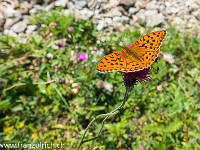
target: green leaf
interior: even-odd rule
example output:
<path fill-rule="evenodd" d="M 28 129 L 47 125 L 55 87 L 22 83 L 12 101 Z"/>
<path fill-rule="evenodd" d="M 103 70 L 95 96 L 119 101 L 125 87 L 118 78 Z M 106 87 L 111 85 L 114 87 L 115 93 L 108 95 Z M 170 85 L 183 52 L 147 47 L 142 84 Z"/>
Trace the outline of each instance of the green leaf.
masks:
<path fill-rule="evenodd" d="M 90 106 L 85 108 L 88 110 L 94 111 L 105 110 L 105 106 Z"/>
<path fill-rule="evenodd" d="M 11 106 L 11 104 L 10 100 L 2 100 L 4 101 L 0 101 L 0 110 L 5 109 Z"/>

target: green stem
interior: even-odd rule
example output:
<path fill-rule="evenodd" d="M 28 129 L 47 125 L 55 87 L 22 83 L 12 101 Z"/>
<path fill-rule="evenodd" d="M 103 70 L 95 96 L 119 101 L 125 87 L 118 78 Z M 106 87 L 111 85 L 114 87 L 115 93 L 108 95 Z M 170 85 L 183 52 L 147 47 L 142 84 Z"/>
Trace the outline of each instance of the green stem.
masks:
<path fill-rule="evenodd" d="M 79 143 L 76 150 L 78 150 L 82 144 L 83 143 L 83 139 L 84 139 L 86 133 L 94 121 L 98 119 L 99 118 L 110 116 L 114 115 L 118 113 L 118 111 L 117 111 L 113 113 L 102 114 L 95 117 L 94 118 L 88 125 L 85 130 Z"/>
<path fill-rule="evenodd" d="M 98 137 L 100 134 L 104 124 L 105 120 L 109 117 L 114 115 L 118 113 L 121 108 L 123 108 L 124 105 L 127 99 L 128 95 L 129 87 L 126 87 L 126 90 L 122 104 L 117 108 L 110 112 L 111 113 L 103 114 L 99 115 L 92 120 L 86 128 L 78 145 L 76 150 L 78 150 L 83 143 L 83 139 L 84 139 L 86 133 L 94 121 L 99 118 L 105 117 L 103 121 L 102 120 L 102 125 L 98 133 L 96 138 L 98 138 Z"/>
<path fill-rule="evenodd" d="M 113 113 L 117 111 L 121 111 L 119 110 L 122 109 L 125 104 L 128 97 L 128 95 L 129 87 L 126 87 L 126 89 L 123 101 L 121 105 L 117 108 L 114 110 L 110 112 Z M 101 128 L 100 128 L 95 140 L 93 141 L 92 146 L 93 148 L 93 145 L 96 140 L 99 136 L 100 135 L 104 125 L 104 123 L 109 116 L 106 116 L 102 122 Z"/>

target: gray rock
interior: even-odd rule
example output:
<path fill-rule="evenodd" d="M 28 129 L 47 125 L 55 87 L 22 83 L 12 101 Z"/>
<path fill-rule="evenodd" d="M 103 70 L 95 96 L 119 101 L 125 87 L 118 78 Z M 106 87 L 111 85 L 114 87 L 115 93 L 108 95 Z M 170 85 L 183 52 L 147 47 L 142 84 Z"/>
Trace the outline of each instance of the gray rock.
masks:
<path fill-rule="evenodd" d="M 38 5 L 34 5 L 34 7 L 28 12 L 31 13 L 36 13 L 43 9 L 42 6 Z"/>
<path fill-rule="evenodd" d="M 11 28 L 14 32 L 19 33 L 24 32 L 27 26 L 27 25 L 26 21 L 23 21 L 19 22 L 13 25 Z"/>
<path fill-rule="evenodd" d="M 51 3 L 45 7 L 44 10 L 46 11 L 50 11 L 50 10 L 55 8 L 55 7 L 54 3 Z"/>
<path fill-rule="evenodd" d="M 147 2 L 146 9 L 150 10 L 154 10 L 158 8 L 157 2 L 154 0 L 152 2 L 151 0 L 148 4 Z"/>
<path fill-rule="evenodd" d="M 4 14 L 5 17 L 8 18 L 14 17 L 21 18 L 22 17 L 21 13 L 13 9 L 12 7 L 8 6 L 5 11 Z"/>
<path fill-rule="evenodd" d="M 116 17 L 113 17 L 113 21 L 116 22 L 122 22 L 122 18 L 118 16 L 114 16 Z"/>
<path fill-rule="evenodd" d="M 133 7 L 130 7 L 128 11 L 131 15 L 136 13 L 137 9 Z"/>
<path fill-rule="evenodd" d="M 147 2 L 143 1 L 138 0 L 137 2 L 136 0 L 135 7 L 137 9 L 145 8 L 146 4 L 146 3 Z"/>
<path fill-rule="evenodd" d="M 18 35 L 14 32 L 12 30 L 6 29 L 3 31 L 3 34 L 8 36 L 17 37 Z"/>
<path fill-rule="evenodd" d="M 79 1 L 75 1 L 75 8 L 80 9 L 84 8 L 87 4 L 88 3 L 87 0 L 77 0 Z"/>
<path fill-rule="evenodd" d="M 111 17 L 118 16 L 122 16 L 122 14 L 118 9 L 117 7 L 113 9 L 107 13 L 107 16 Z"/>
<path fill-rule="evenodd" d="M 10 28 L 11 26 L 19 21 L 19 18 L 13 18 L 15 19 L 10 18 L 6 19 L 6 21 L 4 27 L 6 29 Z"/>
<path fill-rule="evenodd" d="M 164 18 L 163 14 L 159 13 L 155 10 L 149 10 L 151 11 L 146 11 L 145 13 L 146 21 L 146 25 L 150 27 L 153 27 L 159 24 L 164 22 Z"/>
<path fill-rule="evenodd" d="M 55 6 L 58 6 L 56 7 L 61 6 L 65 7 L 69 1 L 67 0 L 59 0 L 55 1 Z"/>
<path fill-rule="evenodd" d="M 71 2 L 70 1 L 67 5 L 68 9 L 69 9 L 73 10 L 75 7 L 75 5 Z"/>
<path fill-rule="evenodd" d="M 125 16 L 122 16 L 122 21 L 128 23 L 129 22 L 129 18 Z"/>
<path fill-rule="evenodd" d="M 176 17 L 174 18 L 172 23 L 176 25 L 180 25 L 184 22 L 183 21 L 180 17 Z"/>
<path fill-rule="evenodd" d="M 20 12 L 23 14 L 28 14 L 29 11 L 32 7 L 29 3 L 25 1 L 26 2 L 23 2 L 20 6 Z"/>
<path fill-rule="evenodd" d="M 139 19 L 141 23 L 146 23 L 147 26 L 152 27 L 153 27 L 163 22 L 164 22 L 164 16 L 160 13 L 159 13 L 155 10 L 149 10 L 145 11 L 139 11 L 141 12 L 135 15 L 138 17 L 138 21 Z"/>
<path fill-rule="evenodd" d="M 103 20 L 99 20 L 99 22 L 97 26 L 97 30 L 99 31 L 103 29 L 105 26 L 106 28 L 106 24 Z"/>
<path fill-rule="evenodd" d="M 30 25 L 27 27 L 26 34 L 30 34 L 37 29 L 37 26 L 35 25 Z"/>
<path fill-rule="evenodd" d="M 105 23 L 106 21 L 107 26 L 113 26 L 113 22 L 111 18 L 105 18 Z"/>
<path fill-rule="evenodd" d="M 120 3 L 121 4 L 122 4 L 129 7 L 133 6 L 135 4 L 136 0 L 121 0 Z"/>
<path fill-rule="evenodd" d="M 87 20 L 88 19 L 93 15 L 93 11 L 88 10 L 90 9 L 85 8 L 79 11 L 75 11 L 75 14 L 76 18 L 80 19 L 84 19 Z"/>

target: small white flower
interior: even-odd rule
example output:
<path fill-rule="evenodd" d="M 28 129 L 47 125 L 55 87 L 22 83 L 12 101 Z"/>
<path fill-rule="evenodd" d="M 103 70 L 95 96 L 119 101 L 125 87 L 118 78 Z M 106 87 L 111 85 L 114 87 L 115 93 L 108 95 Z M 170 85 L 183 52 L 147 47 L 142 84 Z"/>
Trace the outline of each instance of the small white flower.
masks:
<path fill-rule="evenodd" d="M 73 88 L 72 90 L 71 88 L 71 93 L 75 95 L 76 94 L 78 93 L 78 88 Z"/>
<path fill-rule="evenodd" d="M 104 86 L 105 90 L 110 91 L 108 92 L 113 92 L 113 85 L 112 84 L 108 82 L 104 82 Z"/>
<path fill-rule="evenodd" d="M 49 59 L 52 59 L 53 57 L 53 55 L 51 53 L 47 53 L 46 57 Z"/>
<path fill-rule="evenodd" d="M 172 54 L 168 53 L 169 54 L 163 54 L 163 59 L 170 64 L 173 64 L 175 62 L 174 58 Z"/>
<path fill-rule="evenodd" d="M 79 86 L 78 83 L 72 83 L 72 88 L 77 88 Z"/>

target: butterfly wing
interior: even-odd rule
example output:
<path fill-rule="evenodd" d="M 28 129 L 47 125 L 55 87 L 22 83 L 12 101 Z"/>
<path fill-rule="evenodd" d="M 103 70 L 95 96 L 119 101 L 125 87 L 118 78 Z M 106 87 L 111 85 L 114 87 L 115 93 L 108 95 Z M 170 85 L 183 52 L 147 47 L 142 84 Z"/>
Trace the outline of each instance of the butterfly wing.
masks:
<path fill-rule="evenodd" d="M 167 32 L 164 30 L 160 31 L 158 31 L 150 33 L 140 38 L 134 42 L 133 42 L 129 48 L 135 51 L 157 51 L 160 47 L 164 38 L 165 38 Z"/>
<path fill-rule="evenodd" d="M 143 64 L 144 64 L 144 68 L 145 68 L 151 65 L 152 62 L 154 62 L 158 55 L 160 48 L 161 44 L 165 37 L 167 32 L 163 30 L 161 31 L 159 31 L 153 32 L 144 36 L 140 38 L 134 42 L 133 42 L 129 48 L 132 52 L 134 55 L 131 57 L 138 56 L 136 55 L 141 56 L 139 57 L 143 59 L 141 59 Z"/>
<path fill-rule="evenodd" d="M 122 71 L 125 70 L 126 66 L 126 60 L 125 53 L 121 51 L 116 51 L 118 52 L 115 52 L 105 56 L 105 57 L 101 59 L 97 65 L 96 70 L 100 72 L 118 71 Z"/>

